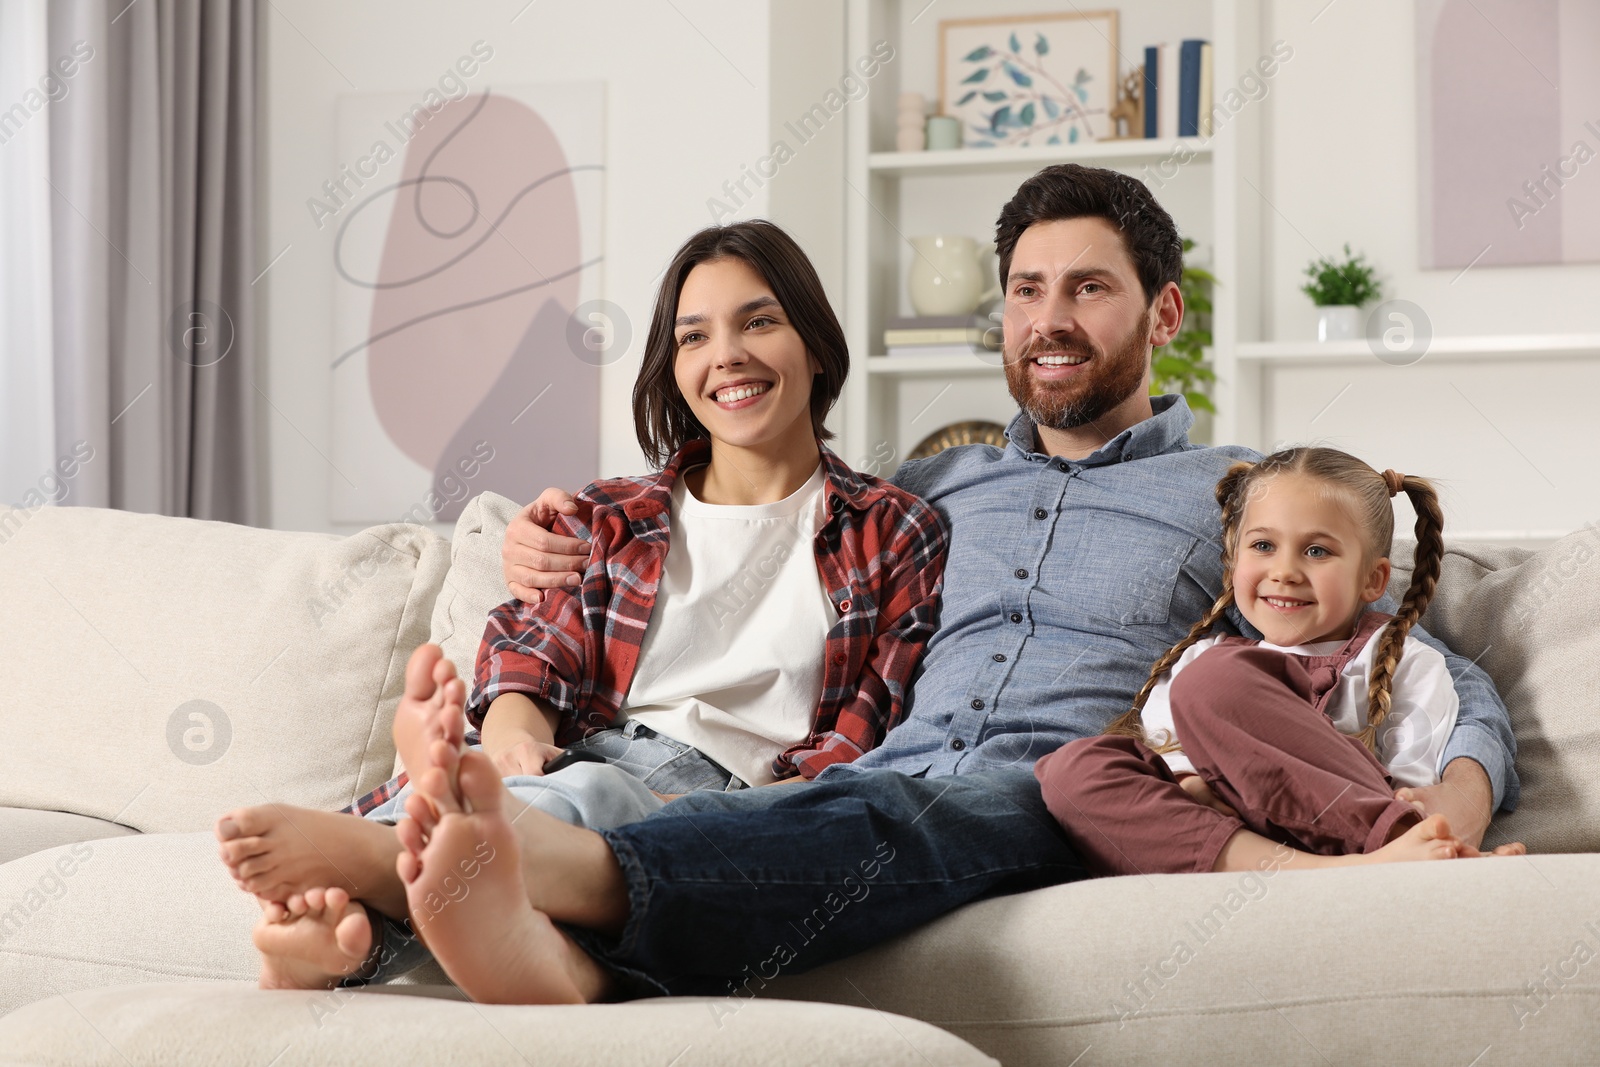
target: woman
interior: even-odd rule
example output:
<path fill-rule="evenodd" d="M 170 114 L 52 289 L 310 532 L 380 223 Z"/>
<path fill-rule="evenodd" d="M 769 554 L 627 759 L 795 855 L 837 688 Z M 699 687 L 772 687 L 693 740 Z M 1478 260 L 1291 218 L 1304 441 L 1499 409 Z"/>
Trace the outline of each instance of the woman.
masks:
<path fill-rule="evenodd" d="M 922 500 L 852 469 L 826 449 L 824 419 L 841 391 L 849 363 L 843 333 L 808 259 L 788 235 L 769 222 L 755 221 L 701 230 L 681 248 L 664 274 L 633 399 L 637 438 L 659 473 L 593 483 L 560 529 L 593 544 L 581 584 L 553 592 L 534 607 L 514 600 L 491 612 L 465 713 L 517 799 L 594 829 L 640 819 L 679 793 L 702 788 L 735 789 L 807 778 L 873 748 L 903 716 L 911 673 L 936 625 L 946 539 L 942 522 Z M 380 888 L 319 863 L 307 852 L 349 851 L 375 824 L 342 819 L 318 848 L 305 826 L 340 817 L 298 818 L 288 833 L 280 808 L 255 808 L 232 814 L 218 824 L 225 857 L 241 884 L 266 902 L 255 940 L 264 957 L 262 985 L 303 987 L 393 977 L 426 957 L 405 927 L 405 895 L 393 868 L 398 849 L 390 840 Z M 405 767 L 424 767 L 429 744 L 459 731 L 462 695 L 434 645 L 414 652 L 394 734 Z M 404 775 L 359 801 L 354 810 L 384 824 L 400 818 Z M 368 915 L 348 895 L 362 884 Z"/>

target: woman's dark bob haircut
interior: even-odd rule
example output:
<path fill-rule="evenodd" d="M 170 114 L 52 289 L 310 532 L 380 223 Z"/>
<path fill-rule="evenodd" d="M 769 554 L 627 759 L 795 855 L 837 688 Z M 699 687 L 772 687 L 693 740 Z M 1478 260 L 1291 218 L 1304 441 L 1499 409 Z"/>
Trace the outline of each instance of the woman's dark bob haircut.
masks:
<path fill-rule="evenodd" d="M 686 441 L 709 436 L 681 394 L 675 378 L 676 337 L 674 328 L 680 291 L 691 270 L 703 263 L 728 258 L 741 259 L 765 280 L 808 351 L 822 369 L 813 378 L 810 407 L 814 435 L 821 440 L 832 438 L 823 421 L 841 393 L 848 372 L 849 356 L 844 333 L 809 258 L 783 229 L 762 219 L 703 229 L 685 242 L 668 266 L 658 292 L 639 374 L 633 392 L 633 412 L 638 440 L 647 460 L 659 470 Z"/>

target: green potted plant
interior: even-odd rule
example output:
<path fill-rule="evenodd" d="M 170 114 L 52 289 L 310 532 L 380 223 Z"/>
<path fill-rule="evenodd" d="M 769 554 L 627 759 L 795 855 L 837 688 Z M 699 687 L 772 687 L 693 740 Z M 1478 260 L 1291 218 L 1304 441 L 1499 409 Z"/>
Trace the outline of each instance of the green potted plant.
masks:
<path fill-rule="evenodd" d="M 1216 409 L 1206 390 L 1217 375 L 1206 361 L 1206 349 L 1212 344 L 1211 315 L 1213 308 L 1211 292 L 1216 280 L 1210 272 L 1187 264 L 1187 255 L 1195 246 L 1194 240 L 1183 238 L 1183 249 L 1186 259 L 1179 285 L 1185 307 L 1184 320 L 1177 335 L 1165 347 L 1154 350 L 1152 366 L 1152 395 L 1180 392 L 1198 416 L 1204 413 L 1215 414 Z M 1195 438 L 1209 435 L 1198 425 Z"/>
<path fill-rule="evenodd" d="M 1360 307 L 1381 297 L 1381 285 L 1377 279 L 1375 267 L 1365 261 L 1364 254 L 1352 255 L 1350 246 L 1347 242 L 1343 247 L 1344 257 L 1341 261 L 1319 256 L 1308 265 L 1304 272 L 1308 280 L 1301 288 L 1319 309 L 1318 341 L 1354 340 L 1363 334 Z"/>

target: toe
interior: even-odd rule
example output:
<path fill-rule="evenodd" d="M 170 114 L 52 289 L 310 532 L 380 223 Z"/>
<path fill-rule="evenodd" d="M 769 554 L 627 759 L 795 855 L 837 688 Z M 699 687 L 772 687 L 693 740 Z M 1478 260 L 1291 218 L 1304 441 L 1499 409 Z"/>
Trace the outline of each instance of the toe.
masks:
<path fill-rule="evenodd" d="M 410 698 L 424 701 L 433 697 L 438 687 L 435 678 L 436 667 L 443 657 L 442 651 L 437 644 L 423 644 L 414 651 L 408 661 L 406 673 L 405 695 Z"/>
<path fill-rule="evenodd" d="M 489 758 L 477 750 L 467 750 L 460 758 L 459 782 L 463 800 L 475 812 L 499 811 L 505 791 L 501 779 Z"/>

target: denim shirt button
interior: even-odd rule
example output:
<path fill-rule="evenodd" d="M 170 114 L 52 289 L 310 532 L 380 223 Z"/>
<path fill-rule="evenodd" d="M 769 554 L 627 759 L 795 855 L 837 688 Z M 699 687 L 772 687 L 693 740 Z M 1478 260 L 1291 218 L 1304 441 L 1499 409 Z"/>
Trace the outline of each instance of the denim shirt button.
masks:
<path fill-rule="evenodd" d="M 1023 618 L 1021 614 L 1017 612 L 1012 612 L 1009 616 L 1010 621 L 1014 623 L 1021 623 Z"/>
<path fill-rule="evenodd" d="M 976 698 L 971 701 L 971 707 L 975 710 L 983 710 L 985 706 L 985 702 L 980 698 Z"/>
<path fill-rule="evenodd" d="M 1029 572 L 1024 568 L 1017 568 L 1014 575 L 1019 579 L 1026 579 Z"/>
<path fill-rule="evenodd" d="M 1001 653 L 994 653 L 992 659 L 996 662 L 1005 662 L 1007 658 L 1005 654 Z"/>
<path fill-rule="evenodd" d="M 1034 516 L 1036 520 L 1042 520 L 1046 519 L 1048 514 L 1046 509 L 1037 506 L 1034 511 Z"/>
<path fill-rule="evenodd" d="M 964 741 L 959 738 L 951 740 L 950 747 L 956 751 L 962 751 L 966 747 Z"/>

